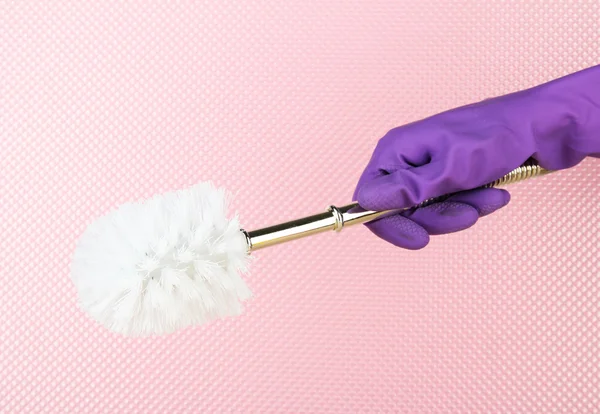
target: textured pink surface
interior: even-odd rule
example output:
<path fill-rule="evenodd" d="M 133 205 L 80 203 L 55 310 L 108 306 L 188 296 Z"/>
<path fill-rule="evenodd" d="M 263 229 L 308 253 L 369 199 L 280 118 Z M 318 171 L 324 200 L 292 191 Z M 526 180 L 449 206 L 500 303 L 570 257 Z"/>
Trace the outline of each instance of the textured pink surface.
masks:
<path fill-rule="evenodd" d="M 520 89 L 600 63 L 600 3 L 595 0 L 573 2 L 519 1 L 296 1 L 128 2 L 0 1 L 0 412 L 106 413 L 277 412 L 592 412 L 600 410 L 600 195 L 600 163 L 590 161 L 573 170 L 515 187 L 511 206 L 462 234 L 436 238 L 424 252 L 405 252 L 384 244 L 361 227 L 259 252 L 249 283 L 256 296 L 242 317 L 160 338 L 134 340 L 110 334 L 79 312 L 68 268 L 75 241 L 90 220 L 123 202 L 213 179 L 236 193 L 234 206 L 249 229 L 321 211 L 327 204 L 349 202 L 354 185 L 378 138 L 391 128 L 447 108 Z"/>

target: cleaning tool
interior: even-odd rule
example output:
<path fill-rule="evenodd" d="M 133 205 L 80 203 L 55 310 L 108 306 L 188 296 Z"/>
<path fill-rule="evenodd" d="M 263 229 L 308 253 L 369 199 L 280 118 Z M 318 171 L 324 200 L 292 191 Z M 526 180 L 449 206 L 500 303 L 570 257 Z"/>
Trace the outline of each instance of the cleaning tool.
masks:
<path fill-rule="evenodd" d="M 91 224 L 78 242 L 72 264 L 72 276 L 84 310 L 111 330 L 130 335 L 160 334 L 241 313 L 242 303 L 252 295 L 241 276 L 247 271 L 251 252 L 273 245 L 326 231 L 337 230 L 363 222 L 374 234 L 395 245 L 410 249 L 420 249 L 428 243 L 429 235 L 450 233 L 470 227 L 477 219 L 507 205 L 509 193 L 497 187 L 547 173 L 573 167 L 587 157 L 600 156 L 600 65 L 530 89 L 454 109 L 392 130 L 381 139 L 359 181 L 353 199 L 357 202 L 343 207 L 331 207 L 324 213 L 253 231 L 243 231 L 237 218 L 227 218 L 227 193 L 204 182 L 189 189 L 157 196 L 145 202 L 126 204 Z"/>
<path fill-rule="evenodd" d="M 367 211 L 355 203 L 340 207 L 331 206 L 326 212 L 258 230 L 248 231 L 241 229 L 237 217 L 227 218 L 227 193 L 207 183 L 201 183 L 191 188 L 157 196 L 142 202 L 125 204 L 90 224 L 78 242 L 72 264 L 72 279 L 78 291 L 82 308 L 93 318 L 111 330 L 122 334 L 135 336 L 169 333 L 185 327 L 240 314 L 243 302 L 252 294 L 241 276 L 247 271 L 251 252 L 270 246 L 327 231 L 339 231 L 351 225 L 368 222 L 399 213 L 399 210 L 381 211 Z M 484 187 L 494 188 L 548 173 L 549 172 L 532 161 Z M 442 201 L 446 196 L 427 200 L 408 210 L 419 208 Z"/>

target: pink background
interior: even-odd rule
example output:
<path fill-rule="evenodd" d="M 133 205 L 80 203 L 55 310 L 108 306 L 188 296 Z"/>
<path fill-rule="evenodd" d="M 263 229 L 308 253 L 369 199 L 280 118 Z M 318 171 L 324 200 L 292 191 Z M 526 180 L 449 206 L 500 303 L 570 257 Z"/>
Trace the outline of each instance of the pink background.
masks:
<path fill-rule="evenodd" d="M 149 2 L 0 1 L 0 411 L 70 413 L 315 412 L 599 412 L 600 396 L 600 162 L 589 161 L 570 171 L 514 187 L 512 205 L 461 234 L 435 238 L 425 251 L 406 252 L 387 245 L 362 228 L 328 234 L 259 252 L 248 283 L 256 295 L 241 317 L 159 338 L 131 339 L 111 334 L 80 313 L 68 268 L 76 240 L 88 222 L 116 205 L 211 179 L 236 193 L 234 206 L 248 230 L 323 210 L 329 203 L 349 203 L 357 179 L 377 141 L 388 129 L 455 106 L 524 88 L 600 63 L 600 3 L 596 1 L 271 1 Z"/>

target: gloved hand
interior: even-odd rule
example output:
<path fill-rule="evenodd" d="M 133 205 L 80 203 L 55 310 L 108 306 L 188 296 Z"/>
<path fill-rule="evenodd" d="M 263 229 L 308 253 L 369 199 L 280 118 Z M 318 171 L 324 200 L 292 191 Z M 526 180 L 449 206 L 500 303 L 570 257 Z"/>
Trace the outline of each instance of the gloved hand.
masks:
<path fill-rule="evenodd" d="M 545 169 L 560 170 L 573 167 L 588 156 L 600 156 L 600 65 L 530 89 L 451 110 L 392 130 L 380 140 L 355 190 L 354 198 L 363 209 L 374 210 L 400 209 L 414 206 L 430 198 L 454 193 L 458 194 L 443 202 L 380 219 L 367 224 L 368 228 L 379 237 L 399 247 L 410 249 L 421 249 L 429 243 L 429 236 L 455 232 L 471 227 L 478 219 L 505 206 L 510 200 L 509 192 L 499 189 L 474 189 L 500 178 L 531 158 L 537 160 Z"/>

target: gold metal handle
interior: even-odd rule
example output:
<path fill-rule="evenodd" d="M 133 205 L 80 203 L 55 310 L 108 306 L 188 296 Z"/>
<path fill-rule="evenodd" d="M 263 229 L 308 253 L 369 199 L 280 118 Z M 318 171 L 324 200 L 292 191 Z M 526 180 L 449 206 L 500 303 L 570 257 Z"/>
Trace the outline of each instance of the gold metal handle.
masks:
<path fill-rule="evenodd" d="M 398 210 L 376 211 L 368 211 L 363 209 L 356 203 L 340 207 L 330 206 L 327 212 L 248 232 L 242 230 L 246 237 L 248 245 L 248 251 L 252 251 L 319 233 L 333 230 L 339 232 L 344 228 L 352 225 L 365 223 L 386 216 L 396 214 L 402 211 L 423 207 L 447 199 L 452 194 L 430 199 L 423 202 L 416 206 Z M 519 182 L 552 172 L 543 168 L 534 162 L 530 161 L 497 180 L 481 187 L 486 188 L 499 187 Z"/>

